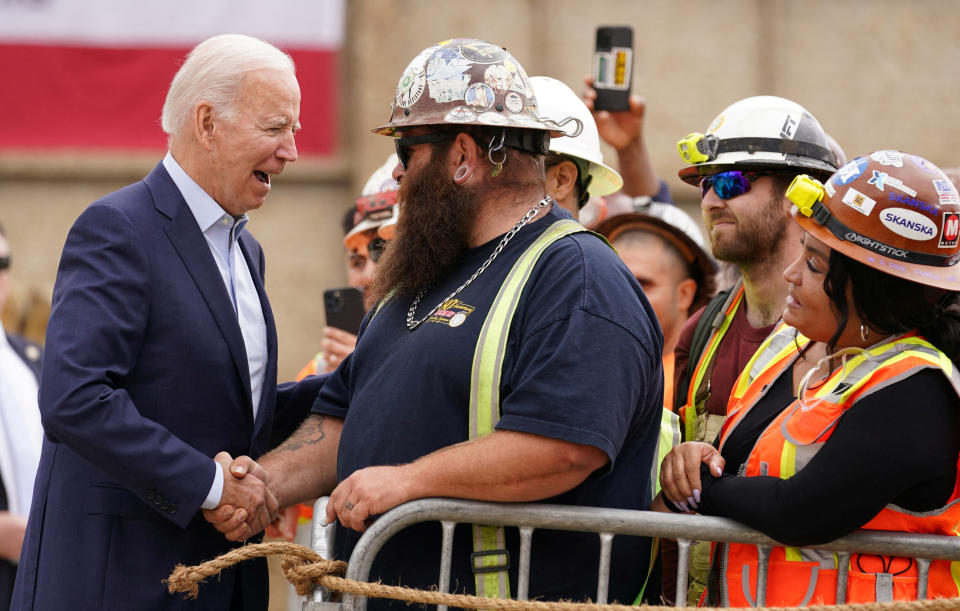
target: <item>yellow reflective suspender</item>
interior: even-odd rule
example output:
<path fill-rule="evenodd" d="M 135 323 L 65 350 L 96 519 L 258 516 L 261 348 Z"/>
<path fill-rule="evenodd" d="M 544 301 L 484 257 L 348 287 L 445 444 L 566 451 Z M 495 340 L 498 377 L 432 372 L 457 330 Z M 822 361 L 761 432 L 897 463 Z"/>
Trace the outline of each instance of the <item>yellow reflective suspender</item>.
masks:
<path fill-rule="evenodd" d="M 549 245 L 562 237 L 587 230 L 576 221 L 565 219 L 554 222 L 522 253 L 508 274 L 492 304 L 478 336 L 471 372 L 469 411 L 469 439 L 475 439 L 492 433 L 500 416 L 500 384 L 503 360 L 512 319 L 525 285 L 540 256 Z M 508 571 L 510 564 L 503 527 L 473 525 L 473 551 L 471 563 L 475 576 L 477 596 L 506 598 L 510 596 Z"/>
<path fill-rule="evenodd" d="M 722 322 L 715 328 L 709 339 L 705 348 L 699 358 L 698 363 L 689 384 L 686 403 L 683 408 L 683 415 L 685 439 L 690 441 L 695 440 L 696 432 L 696 423 L 698 414 L 705 406 L 697 404 L 697 395 L 707 371 L 711 370 L 711 365 L 718 347 L 743 299 L 744 288 L 741 280 L 731 293 L 724 308 Z"/>

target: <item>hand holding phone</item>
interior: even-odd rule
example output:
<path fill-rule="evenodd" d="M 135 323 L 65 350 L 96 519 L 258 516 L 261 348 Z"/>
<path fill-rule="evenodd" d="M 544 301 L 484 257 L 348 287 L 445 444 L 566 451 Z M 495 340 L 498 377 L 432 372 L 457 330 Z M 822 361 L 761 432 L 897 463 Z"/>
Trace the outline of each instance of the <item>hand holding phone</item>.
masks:
<path fill-rule="evenodd" d="M 358 290 L 351 287 L 329 289 L 324 292 L 324 303 L 326 322 L 327 326 L 338 328 L 355 335 L 358 333 L 365 312 L 363 304 L 363 294 Z"/>
<path fill-rule="evenodd" d="M 622 111 L 629 110 L 629 99 L 632 82 L 633 60 L 633 32 L 631 26 L 601 26 L 596 29 L 596 41 L 593 65 L 593 85 L 597 95 L 594 104 L 594 110 Z"/>

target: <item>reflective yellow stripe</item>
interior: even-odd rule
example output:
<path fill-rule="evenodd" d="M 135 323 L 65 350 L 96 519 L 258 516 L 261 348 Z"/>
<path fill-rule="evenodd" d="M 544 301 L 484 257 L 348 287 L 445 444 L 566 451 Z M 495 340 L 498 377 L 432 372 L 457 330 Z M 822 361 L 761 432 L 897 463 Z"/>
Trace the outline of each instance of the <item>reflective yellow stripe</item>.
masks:
<path fill-rule="evenodd" d="M 525 285 L 539 258 L 549 245 L 567 235 L 588 230 L 574 220 L 559 220 L 546 229 L 517 259 L 495 297 L 479 334 L 475 350 L 471 375 L 468 429 L 469 439 L 475 439 L 492 433 L 500 416 L 500 386 L 503 360 L 512 319 Z M 510 598 L 508 574 L 506 570 L 486 572 L 475 572 L 476 592 L 480 597 Z M 505 534 L 503 527 L 473 525 L 474 552 L 493 552 L 506 549 Z M 474 557 L 473 561 L 480 567 L 506 566 L 506 554 L 493 553 Z"/>
<path fill-rule="evenodd" d="M 696 432 L 696 420 L 699 412 L 703 407 L 696 405 L 696 395 L 702 383 L 708 365 L 713 359 L 720 342 L 727 331 L 738 308 L 743 298 L 744 288 L 741 283 L 736 292 L 732 303 L 724 314 L 723 323 L 711 335 L 694 371 L 693 377 L 689 385 L 684 413 L 685 439 L 694 440 Z"/>
<path fill-rule="evenodd" d="M 781 455 L 780 474 L 780 479 L 787 479 L 791 477 L 795 474 L 796 456 L 797 446 L 789 441 L 785 441 Z"/>
<path fill-rule="evenodd" d="M 659 433 L 655 455 L 656 459 L 651 470 L 651 478 L 652 494 L 651 499 L 656 497 L 660 490 L 659 478 L 660 466 L 669 451 L 681 442 L 679 416 L 667 408 L 663 408 L 661 414 L 661 420 Z"/>

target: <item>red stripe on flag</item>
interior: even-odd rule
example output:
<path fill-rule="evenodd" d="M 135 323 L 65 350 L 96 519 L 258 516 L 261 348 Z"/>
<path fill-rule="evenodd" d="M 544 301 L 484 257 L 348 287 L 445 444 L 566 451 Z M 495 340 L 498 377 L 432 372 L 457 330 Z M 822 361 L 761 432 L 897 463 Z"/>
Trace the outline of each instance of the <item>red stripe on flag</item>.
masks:
<path fill-rule="evenodd" d="M 4 85 L 0 87 L 0 149 L 44 149 L 59 148 L 164 150 L 167 138 L 160 127 L 160 115 L 167 88 L 189 48 L 109 48 L 0 44 L 0 64 L 3 68 Z M 337 146 L 337 52 L 333 50 L 286 49 L 295 61 L 302 94 L 301 122 L 304 126 L 297 138 L 298 150 L 304 154 L 330 154 Z"/>

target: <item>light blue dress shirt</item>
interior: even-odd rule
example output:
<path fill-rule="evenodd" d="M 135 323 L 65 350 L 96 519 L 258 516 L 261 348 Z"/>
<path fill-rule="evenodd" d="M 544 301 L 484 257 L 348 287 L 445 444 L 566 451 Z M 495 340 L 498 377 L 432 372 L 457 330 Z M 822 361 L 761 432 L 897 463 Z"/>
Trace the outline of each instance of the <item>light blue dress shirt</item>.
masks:
<path fill-rule="evenodd" d="M 259 297 L 248 266 L 240 250 L 238 240 L 248 220 L 246 213 L 236 219 L 228 213 L 198 185 L 187 174 L 168 151 L 163 161 L 163 165 L 173 180 L 194 216 L 208 244 L 234 306 L 245 345 L 252 398 L 253 419 L 256 419 L 263 390 L 267 358 L 266 325 Z M 205 510 L 214 508 L 219 504 L 223 486 L 223 473 L 218 464 L 210 492 L 202 506 Z"/>

